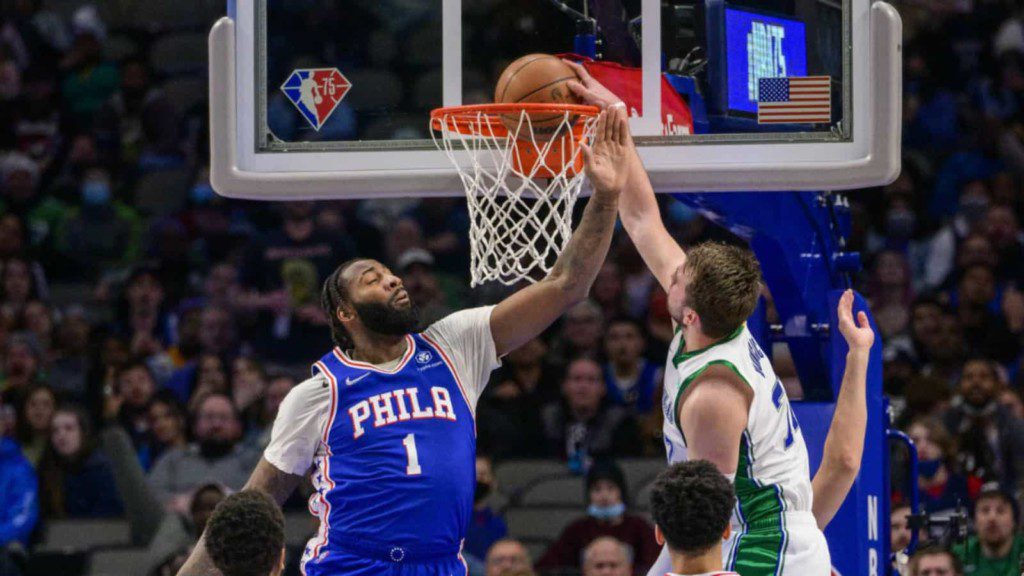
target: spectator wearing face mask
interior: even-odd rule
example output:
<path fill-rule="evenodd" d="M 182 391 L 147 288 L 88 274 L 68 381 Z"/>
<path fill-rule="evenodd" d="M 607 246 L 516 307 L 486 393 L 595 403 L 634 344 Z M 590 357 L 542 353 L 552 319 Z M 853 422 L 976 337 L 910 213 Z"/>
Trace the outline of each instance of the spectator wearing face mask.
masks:
<path fill-rule="evenodd" d="M 599 462 L 592 467 L 586 478 L 587 515 L 569 524 L 536 564 L 538 570 L 557 569 L 580 569 L 584 549 L 599 537 L 610 536 L 628 546 L 631 551 L 636 573 L 645 573 L 658 557 L 660 549 L 655 540 L 653 527 L 644 519 L 627 511 L 626 497 L 628 493 L 624 475 L 618 466 L 610 462 Z"/>
<path fill-rule="evenodd" d="M 99 168 L 92 168 L 85 173 L 80 186 L 81 204 L 69 212 L 67 221 L 60 229 L 57 241 L 57 249 L 77 274 L 87 279 L 97 279 L 103 271 L 127 265 L 138 260 L 141 243 L 142 222 L 135 211 L 114 198 L 112 180 L 108 172 Z"/>
<path fill-rule="evenodd" d="M 959 446 L 960 464 L 964 472 L 985 482 L 996 482 L 1008 489 L 1016 489 L 1024 484 L 1024 422 L 1014 417 L 1009 410 L 998 402 L 999 395 L 1005 386 L 1001 381 L 996 366 L 992 361 L 982 358 L 974 358 L 965 363 L 962 371 L 954 406 L 944 414 L 943 419 L 946 426 L 954 435 Z"/>
<path fill-rule="evenodd" d="M 149 474 L 149 481 L 163 503 L 171 510 L 186 511 L 191 495 L 196 488 L 211 481 L 220 483 L 233 490 L 242 489 L 260 455 L 242 446 L 242 423 L 230 397 L 214 393 L 201 398 L 195 405 L 193 416 L 193 433 L 194 443 L 186 447 L 169 450 L 156 462 Z"/>
<path fill-rule="evenodd" d="M 974 479 L 969 482 L 957 469 L 957 454 L 955 442 L 941 422 L 934 418 L 918 418 L 908 427 L 907 432 L 917 447 L 919 455 L 919 473 L 918 484 L 921 491 L 922 508 L 927 512 L 934 514 L 955 509 L 960 504 L 969 505 L 971 494 L 977 494 L 981 483 Z M 902 500 L 902 495 L 897 492 L 893 498 L 894 502 Z"/>
<path fill-rule="evenodd" d="M 963 564 L 965 572 L 974 576 L 1017 576 L 1021 571 L 1021 563 L 1024 559 L 1024 537 L 1017 530 L 1019 519 L 1019 508 L 1012 496 L 996 488 L 984 490 L 978 497 L 974 505 L 973 522 L 976 535 L 972 536 L 963 544 L 956 546 L 953 550 Z"/>
<path fill-rule="evenodd" d="M 489 549 L 498 541 L 502 539 L 507 535 L 508 529 L 504 520 L 492 507 L 493 497 L 495 493 L 496 481 L 493 470 L 493 463 L 489 456 L 477 453 L 476 462 L 476 475 L 477 479 L 474 501 L 473 513 L 464 544 L 464 551 L 477 559 L 484 559 Z"/>

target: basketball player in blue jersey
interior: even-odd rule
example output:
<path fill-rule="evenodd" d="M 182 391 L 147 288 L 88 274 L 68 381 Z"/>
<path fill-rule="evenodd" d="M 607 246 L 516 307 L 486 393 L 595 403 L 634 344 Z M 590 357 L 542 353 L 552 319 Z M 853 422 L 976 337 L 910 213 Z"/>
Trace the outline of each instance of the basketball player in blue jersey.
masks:
<path fill-rule="evenodd" d="M 593 145 L 584 149 L 585 171 L 595 191 L 571 240 L 546 278 L 513 294 L 496 306 L 459 311 L 417 333 L 417 309 L 397 276 L 380 262 L 360 258 L 343 263 L 325 282 L 322 299 L 329 317 L 336 346 L 313 365 L 313 376 L 292 390 L 282 404 L 272 430 L 272 439 L 245 488 L 261 489 L 282 503 L 311 468 L 315 490 L 308 505 L 321 526 L 302 554 L 302 570 L 308 576 L 464 576 L 468 571 L 460 553 L 471 515 L 475 485 L 475 406 L 500 357 L 537 336 L 567 310 L 586 297 L 608 250 L 633 147 L 624 108 L 614 108 L 599 115 Z M 216 575 L 202 540 L 178 575 Z"/>

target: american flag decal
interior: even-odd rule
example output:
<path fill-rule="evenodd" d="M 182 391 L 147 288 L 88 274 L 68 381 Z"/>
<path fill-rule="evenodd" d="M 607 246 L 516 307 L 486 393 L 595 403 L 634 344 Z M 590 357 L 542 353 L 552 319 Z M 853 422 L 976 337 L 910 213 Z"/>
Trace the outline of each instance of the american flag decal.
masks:
<path fill-rule="evenodd" d="M 760 78 L 758 88 L 758 124 L 817 123 L 831 123 L 831 79 L 827 76 L 812 76 L 814 77 Z"/>

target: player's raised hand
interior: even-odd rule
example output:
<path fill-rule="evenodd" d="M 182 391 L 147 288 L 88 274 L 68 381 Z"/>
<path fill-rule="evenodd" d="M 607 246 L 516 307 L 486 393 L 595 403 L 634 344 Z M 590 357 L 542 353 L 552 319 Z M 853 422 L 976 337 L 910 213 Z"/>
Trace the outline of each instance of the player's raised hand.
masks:
<path fill-rule="evenodd" d="M 851 351 L 869 351 L 874 342 L 875 336 L 865 312 L 861 311 L 857 313 L 856 322 L 853 315 L 853 304 L 854 298 L 852 290 L 847 289 L 839 300 L 838 309 L 839 328 Z"/>
<path fill-rule="evenodd" d="M 629 130 L 628 121 L 625 111 L 622 107 L 614 107 L 603 111 L 598 116 L 593 143 L 590 147 L 584 143 L 582 147 L 585 163 L 585 172 L 596 192 L 614 193 L 618 194 L 624 188 L 629 172 L 628 155 L 634 146 Z"/>
<path fill-rule="evenodd" d="M 580 81 L 570 81 L 566 84 L 572 92 L 586 104 L 596 106 L 603 110 L 618 104 L 625 106 L 621 99 L 591 76 L 584 66 L 570 60 L 562 60 L 574 69 Z"/>

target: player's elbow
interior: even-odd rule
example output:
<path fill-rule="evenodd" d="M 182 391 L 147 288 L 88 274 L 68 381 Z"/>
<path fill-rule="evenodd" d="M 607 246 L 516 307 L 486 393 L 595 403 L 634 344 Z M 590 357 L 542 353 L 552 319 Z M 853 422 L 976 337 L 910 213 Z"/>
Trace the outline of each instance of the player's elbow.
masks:
<path fill-rule="evenodd" d="M 829 462 L 835 474 L 842 476 L 856 476 L 859 472 L 861 464 L 861 451 L 854 448 L 839 450 L 829 456 Z"/>
<path fill-rule="evenodd" d="M 570 274 L 562 272 L 557 272 L 547 277 L 544 281 L 549 283 L 554 287 L 564 309 L 570 308 L 586 300 L 589 294 L 592 282 L 578 274 Z"/>

